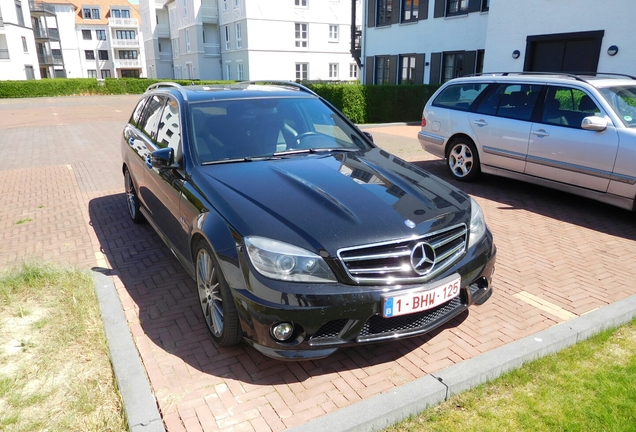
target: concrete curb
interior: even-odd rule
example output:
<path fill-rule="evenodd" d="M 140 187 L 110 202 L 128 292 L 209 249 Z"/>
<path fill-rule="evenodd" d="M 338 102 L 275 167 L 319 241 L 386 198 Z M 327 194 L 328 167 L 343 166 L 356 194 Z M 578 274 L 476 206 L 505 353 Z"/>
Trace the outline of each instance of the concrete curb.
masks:
<path fill-rule="evenodd" d="M 326 415 L 289 430 L 291 432 L 320 432 L 369 431 L 380 430 L 419 412 L 428 407 L 439 403 L 454 395 L 493 379 L 530 361 L 554 353 L 603 331 L 626 323 L 636 317 L 636 295 L 635 295 L 547 329 L 444 369 L 392 390 Z"/>
<path fill-rule="evenodd" d="M 134 344 L 121 303 L 113 282 L 110 277 L 97 272 L 92 272 L 109 349 L 111 360 L 127 418 L 129 430 L 133 432 L 166 432 L 153 394 L 138 352 Z"/>

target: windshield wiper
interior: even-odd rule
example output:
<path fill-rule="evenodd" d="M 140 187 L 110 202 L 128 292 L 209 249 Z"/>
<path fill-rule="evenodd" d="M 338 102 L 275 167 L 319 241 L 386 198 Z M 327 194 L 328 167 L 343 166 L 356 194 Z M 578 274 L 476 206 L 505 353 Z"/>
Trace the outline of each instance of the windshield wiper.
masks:
<path fill-rule="evenodd" d="M 354 152 L 360 150 L 356 148 L 310 148 L 308 149 L 298 149 L 279 152 L 272 154 L 275 156 L 282 156 L 298 154 L 315 154 L 319 153 L 342 152 Z"/>

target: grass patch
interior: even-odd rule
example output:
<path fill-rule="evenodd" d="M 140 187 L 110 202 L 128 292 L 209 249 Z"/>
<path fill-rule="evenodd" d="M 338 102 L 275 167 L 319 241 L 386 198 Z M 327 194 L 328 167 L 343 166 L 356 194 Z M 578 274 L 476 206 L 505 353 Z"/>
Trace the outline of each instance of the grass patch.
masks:
<path fill-rule="evenodd" d="M 16 224 L 22 224 L 27 222 L 31 222 L 33 220 L 29 217 L 23 219 L 21 219 L 17 221 L 16 220 Z"/>
<path fill-rule="evenodd" d="M 40 264 L 26 264 L 0 275 L 0 431 L 127 431 L 122 404 L 114 379 L 99 309 L 91 276 L 78 270 L 56 268 Z"/>
<path fill-rule="evenodd" d="M 488 383 L 451 398 L 438 406 L 430 408 L 419 415 L 386 429 L 387 432 L 410 431 L 617 431 L 636 431 L 636 319 L 621 328 L 607 331 L 555 354 L 527 364 Z"/>

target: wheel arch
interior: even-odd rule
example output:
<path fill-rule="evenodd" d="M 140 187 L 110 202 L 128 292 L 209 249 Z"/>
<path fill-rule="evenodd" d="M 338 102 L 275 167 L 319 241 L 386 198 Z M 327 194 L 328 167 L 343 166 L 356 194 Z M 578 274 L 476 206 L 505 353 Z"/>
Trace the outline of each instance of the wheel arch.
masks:
<path fill-rule="evenodd" d="M 460 132 L 461 133 L 456 133 L 449 138 L 446 143 L 446 145 L 444 151 L 445 158 L 448 158 L 449 153 L 452 146 L 452 145 L 460 139 L 464 139 L 468 140 L 474 144 L 476 149 L 478 147 L 477 146 L 474 139 L 466 133 Z"/>

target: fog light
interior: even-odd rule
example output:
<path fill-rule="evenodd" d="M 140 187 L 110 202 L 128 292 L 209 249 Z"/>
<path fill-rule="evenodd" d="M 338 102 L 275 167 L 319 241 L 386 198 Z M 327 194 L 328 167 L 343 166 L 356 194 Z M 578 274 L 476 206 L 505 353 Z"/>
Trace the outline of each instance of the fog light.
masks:
<path fill-rule="evenodd" d="M 293 334 L 294 327 L 292 323 L 284 322 L 285 323 L 280 323 L 273 326 L 271 332 L 274 339 L 281 342 L 288 340 Z"/>

